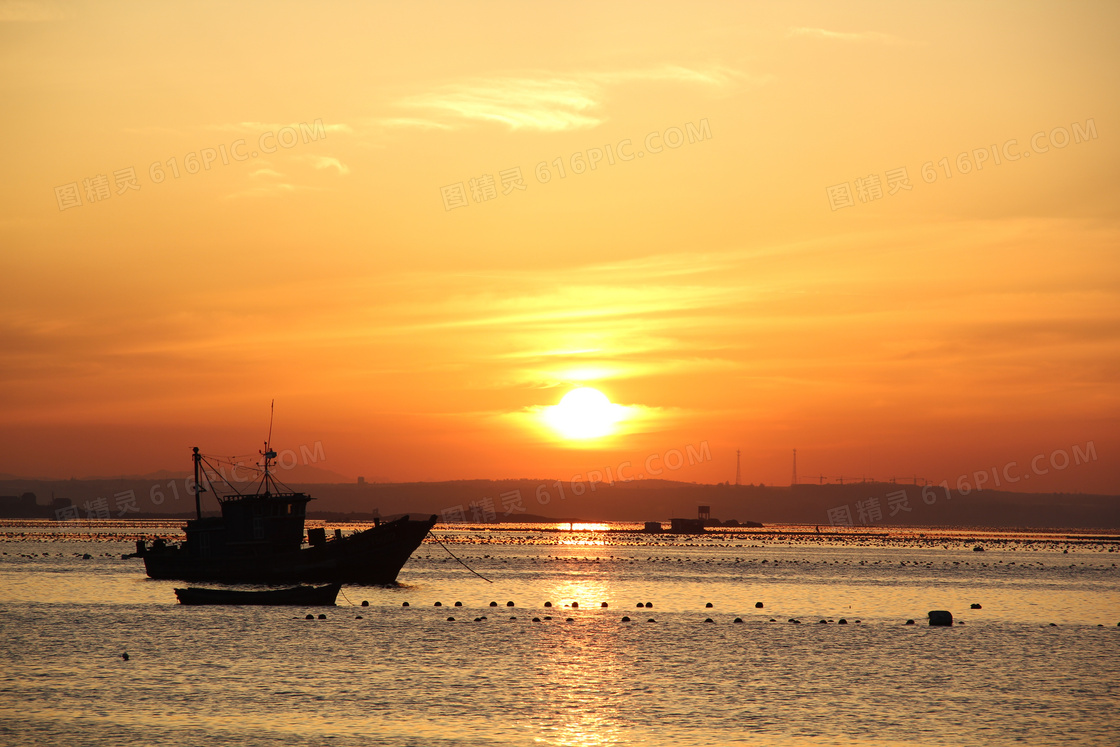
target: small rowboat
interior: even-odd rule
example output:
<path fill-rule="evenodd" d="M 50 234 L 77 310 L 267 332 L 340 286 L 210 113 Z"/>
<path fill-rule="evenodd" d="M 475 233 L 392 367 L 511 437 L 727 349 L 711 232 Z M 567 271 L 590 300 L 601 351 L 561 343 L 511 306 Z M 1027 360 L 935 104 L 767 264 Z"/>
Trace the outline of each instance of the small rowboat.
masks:
<path fill-rule="evenodd" d="M 180 603 L 186 605 L 260 605 L 333 606 L 341 587 L 341 582 L 319 586 L 301 585 L 282 589 L 252 590 L 213 589 L 192 587 L 174 589 Z"/>

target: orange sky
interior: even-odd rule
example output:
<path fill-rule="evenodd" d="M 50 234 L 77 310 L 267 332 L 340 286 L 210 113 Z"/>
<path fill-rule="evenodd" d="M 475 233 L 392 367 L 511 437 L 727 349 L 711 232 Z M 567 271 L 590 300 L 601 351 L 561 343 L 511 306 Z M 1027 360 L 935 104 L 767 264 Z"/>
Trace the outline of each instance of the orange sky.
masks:
<path fill-rule="evenodd" d="M 188 468 L 190 445 L 214 453 L 249 453 L 265 437 L 270 399 L 277 399 L 276 446 L 323 443 L 323 467 L 350 476 L 399 480 L 570 475 L 706 441 L 713 458 L 665 476 L 702 482 L 734 479 L 734 449 L 743 449 L 744 482 L 789 483 L 791 449 L 797 448 L 801 475 L 949 478 L 1093 442 L 1097 458 L 1020 487 L 1117 493 L 1120 238 L 1117 185 L 1120 5 L 1101 3 L 610 4 L 201 4 L 0 2 L 0 65 L 5 137 L 0 142 L 0 473 L 62 477 Z M 541 411 L 581 384 L 598 388 L 633 415 L 616 435 L 574 443 L 541 426 Z M 518 167 L 524 189 L 503 188 L 502 173 Z M 887 185 L 904 167 L 909 187 Z"/>

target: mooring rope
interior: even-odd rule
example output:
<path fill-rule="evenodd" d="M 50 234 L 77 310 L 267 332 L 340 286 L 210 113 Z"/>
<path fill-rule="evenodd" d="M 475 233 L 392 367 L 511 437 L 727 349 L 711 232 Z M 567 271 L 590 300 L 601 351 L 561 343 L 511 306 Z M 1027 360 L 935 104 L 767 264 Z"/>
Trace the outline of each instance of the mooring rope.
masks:
<path fill-rule="evenodd" d="M 340 588 L 340 592 L 344 598 L 350 605 L 355 607 L 360 606 L 355 604 L 346 596 L 346 595 L 344 591 Z"/>
<path fill-rule="evenodd" d="M 493 583 L 493 581 L 475 571 L 467 565 L 464 561 L 459 558 L 433 533 L 429 530 L 428 534 L 447 551 L 449 555 L 456 560 L 469 571 L 480 578 L 481 578 L 489 583 Z"/>

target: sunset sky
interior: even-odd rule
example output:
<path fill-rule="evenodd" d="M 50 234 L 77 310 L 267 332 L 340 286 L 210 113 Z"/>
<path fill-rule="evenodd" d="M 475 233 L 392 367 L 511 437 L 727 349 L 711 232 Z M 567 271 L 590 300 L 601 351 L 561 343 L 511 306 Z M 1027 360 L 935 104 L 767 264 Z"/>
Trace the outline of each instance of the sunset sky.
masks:
<path fill-rule="evenodd" d="M 562 477 L 706 442 L 712 458 L 661 476 L 704 482 L 734 480 L 736 448 L 743 450 L 743 482 L 789 484 L 793 448 L 802 479 L 915 476 L 939 481 L 1092 443 L 1096 460 L 1041 475 L 1015 488 L 1120 493 L 1120 427 L 1120 5 L 1113 3 L 471 4 L 0 2 L 0 82 L 5 136 L 0 143 L 0 473 L 60 478 L 188 469 L 191 445 L 213 454 L 247 454 L 260 447 L 276 399 L 275 447 L 322 444 L 321 469 L 379 480 Z M 577 386 L 595 387 L 620 408 L 609 435 L 575 440 L 548 426 L 548 408 Z"/>

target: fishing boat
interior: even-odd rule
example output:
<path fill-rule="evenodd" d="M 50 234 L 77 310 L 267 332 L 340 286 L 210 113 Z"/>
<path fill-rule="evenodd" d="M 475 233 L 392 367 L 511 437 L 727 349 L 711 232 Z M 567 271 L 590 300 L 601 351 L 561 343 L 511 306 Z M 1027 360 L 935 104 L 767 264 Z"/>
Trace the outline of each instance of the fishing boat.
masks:
<path fill-rule="evenodd" d="M 437 521 L 437 515 L 414 517 L 408 514 L 391 521 L 375 520 L 373 527 L 344 536 L 339 528 L 329 540 L 323 527 L 310 528 L 305 535 L 304 523 L 310 495 L 290 489 L 272 475 L 271 467 L 278 454 L 270 447 L 271 429 L 265 442 L 260 480 L 251 492 L 241 493 L 215 468 L 210 458 L 193 447 L 195 518 L 185 523 L 185 541 L 175 544 L 137 540 L 135 557 L 143 558 L 147 575 L 154 579 L 271 584 L 312 583 L 338 583 L 384 585 L 396 583 L 398 573 Z M 212 493 L 220 505 L 221 516 L 202 516 L 201 493 Z"/>
<path fill-rule="evenodd" d="M 242 590 L 199 588 L 175 588 L 175 593 L 182 605 L 262 605 L 279 606 L 283 605 L 306 606 L 334 606 L 341 584 L 335 583 L 319 586 L 301 585 L 287 588 L 262 590 Z"/>

